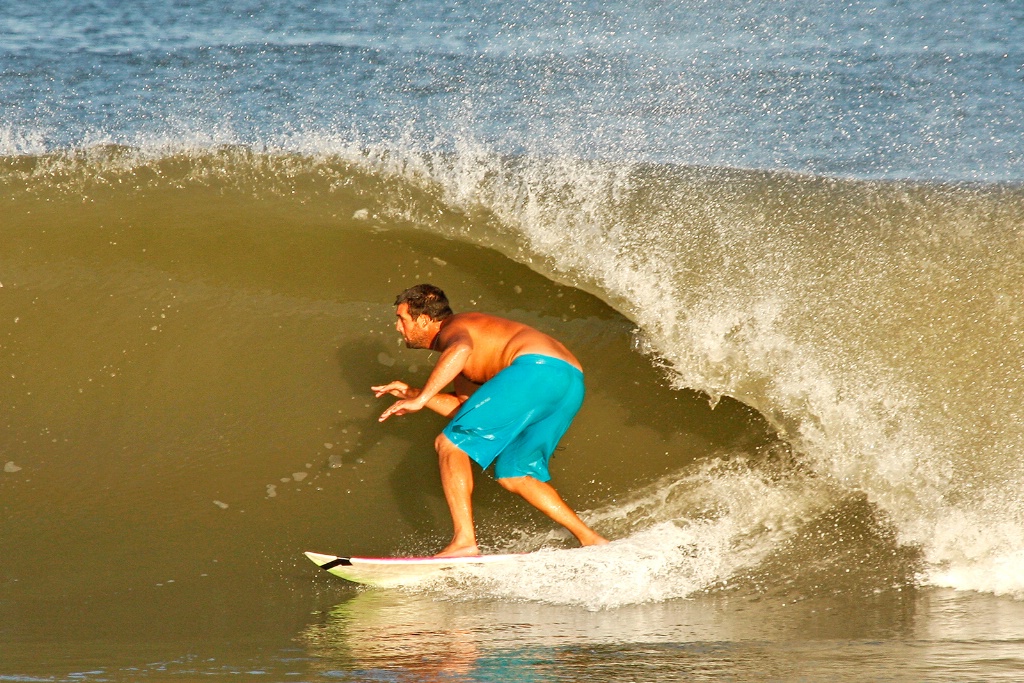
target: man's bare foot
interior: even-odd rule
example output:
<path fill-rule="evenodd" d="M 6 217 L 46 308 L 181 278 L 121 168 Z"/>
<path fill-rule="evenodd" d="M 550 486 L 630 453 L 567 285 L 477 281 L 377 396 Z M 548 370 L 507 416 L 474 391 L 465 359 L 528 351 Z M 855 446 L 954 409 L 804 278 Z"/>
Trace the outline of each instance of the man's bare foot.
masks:
<path fill-rule="evenodd" d="M 435 555 L 435 557 L 442 558 L 473 557 L 481 555 L 477 544 L 467 545 L 457 544 L 453 542 L 443 550 Z"/>
<path fill-rule="evenodd" d="M 581 540 L 581 545 L 585 547 L 588 546 L 604 545 L 610 542 L 606 539 L 596 534 L 592 538 L 588 538 L 584 541 Z"/>

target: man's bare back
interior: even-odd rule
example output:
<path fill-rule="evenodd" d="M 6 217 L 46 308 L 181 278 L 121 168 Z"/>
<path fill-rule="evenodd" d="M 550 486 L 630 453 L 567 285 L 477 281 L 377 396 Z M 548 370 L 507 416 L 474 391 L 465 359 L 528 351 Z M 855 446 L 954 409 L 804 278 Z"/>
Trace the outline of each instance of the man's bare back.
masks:
<path fill-rule="evenodd" d="M 522 323 L 483 313 L 472 312 L 453 315 L 442 322 L 434 348 L 442 352 L 453 344 L 468 341 L 472 349 L 461 372 L 464 377 L 475 384 L 482 384 L 510 365 L 515 358 L 524 354 L 540 354 L 564 360 L 579 369 L 583 369 L 575 356 L 561 343 L 549 336 Z"/>
<path fill-rule="evenodd" d="M 426 407 L 450 417 L 466 399 L 465 381 L 479 386 L 492 378 L 520 355 L 537 354 L 556 358 L 582 370 L 580 363 L 566 347 L 551 337 L 525 324 L 492 315 L 475 312 L 449 315 L 438 321 L 425 314 L 413 315 L 408 303 L 399 303 L 396 309 L 396 328 L 402 335 L 408 347 L 440 351 L 441 355 L 422 390 L 413 390 L 401 382 L 373 388 L 378 396 L 389 393 L 400 399 L 381 414 L 379 421 L 383 421 L 394 415 L 403 415 Z M 452 382 L 456 385 L 454 394 L 441 393 Z"/>

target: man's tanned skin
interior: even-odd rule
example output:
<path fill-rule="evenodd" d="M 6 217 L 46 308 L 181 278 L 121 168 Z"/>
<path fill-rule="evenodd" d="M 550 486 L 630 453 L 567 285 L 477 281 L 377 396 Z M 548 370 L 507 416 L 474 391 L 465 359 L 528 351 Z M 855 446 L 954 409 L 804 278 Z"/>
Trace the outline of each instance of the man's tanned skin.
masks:
<path fill-rule="evenodd" d="M 564 345 L 547 335 L 524 324 L 483 313 L 454 314 L 437 321 L 425 313 L 413 317 L 408 303 L 398 303 L 396 327 L 408 347 L 439 351 L 441 355 L 422 390 L 399 381 L 372 387 L 377 397 L 389 394 L 399 399 L 381 414 L 379 421 L 428 408 L 447 417 L 452 417 L 477 386 L 491 379 L 521 354 L 538 354 L 559 359 L 581 369 L 579 361 Z M 453 521 L 454 534 L 451 542 L 437 557 L 479 556 L 472 514 L 473 475 L 469 456 L 442 434 L 435 439 L 443 488 Z M 551 485 L 528 475 L 497 479 L 504 488 L 518 494 L 571 532 L 583 546 L 607 543 L 605 539 L 590 529 L 562 499 Z M 442 393 L 449 384 L 455 385 L 453 393 Z"/>

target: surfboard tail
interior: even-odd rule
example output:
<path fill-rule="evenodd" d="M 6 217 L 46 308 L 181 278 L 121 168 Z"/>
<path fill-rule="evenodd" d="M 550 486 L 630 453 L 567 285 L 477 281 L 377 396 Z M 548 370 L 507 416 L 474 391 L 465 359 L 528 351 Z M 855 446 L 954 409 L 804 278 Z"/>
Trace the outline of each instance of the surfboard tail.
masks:
<path fill-rule="evenodd" d="M 303 553 L 316 565 L 334 575 L 355 583 L 379 587 L 411 586 L 462 567 L 508 561 L 521 557 L 521 555 L 492 555 L 458 558 L 416 557 L 408 558 L 383 558 L 343 557 L 311 552 Z"/>
<path fill-rule="evenodd" d="M 310 552 L 304 552 L 305 556 L 322 569 L 329 570 L 338 566 L 351 566 L 352 562 L 349 558 Z"/>

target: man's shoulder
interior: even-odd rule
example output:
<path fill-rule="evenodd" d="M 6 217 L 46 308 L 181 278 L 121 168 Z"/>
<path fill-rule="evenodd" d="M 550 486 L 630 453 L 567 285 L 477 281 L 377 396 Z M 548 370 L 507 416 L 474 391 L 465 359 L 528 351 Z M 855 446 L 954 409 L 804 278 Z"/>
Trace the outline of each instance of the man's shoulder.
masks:
<path fill-rule="evenodd" d="M 465 335 L 478 341 L 498 341 L 512 337 L 524 328 L 523 324 L 495 315 L 477 312 L 467 312 L 453 315 L 449 317 L 443 326 L 442 331 L 446 340 Z"/>
<path fill-rule="evenodd" d="M 505 318 L 491 314 L 479 312 L 466 312 L 453 315 L 449 317 L 449 321 L 445 326 L 468 327 L 480 327 L 493 326 L 516 325 L 520 324 Z"/>

